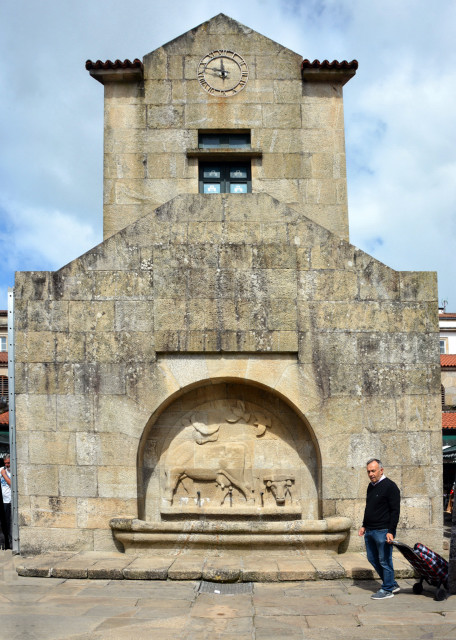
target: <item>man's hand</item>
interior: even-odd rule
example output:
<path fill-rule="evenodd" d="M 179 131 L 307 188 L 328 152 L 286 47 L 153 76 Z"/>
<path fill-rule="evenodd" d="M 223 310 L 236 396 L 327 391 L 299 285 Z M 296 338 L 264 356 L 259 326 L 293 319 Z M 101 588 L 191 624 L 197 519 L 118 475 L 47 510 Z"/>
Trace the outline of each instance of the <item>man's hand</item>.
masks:
<path fill-rule="evenodd" d="M 394 537 L 391 533 L 387 533 L 386 536 L 386 540 L 388 544 L 392 544 Z"/>
<path fill-rule="evenodd" d="M 358 532 L 359 537 L 360 536 L 363 536 L 365 533 L 365 528 L 363 527 L 361 527 Z"/>

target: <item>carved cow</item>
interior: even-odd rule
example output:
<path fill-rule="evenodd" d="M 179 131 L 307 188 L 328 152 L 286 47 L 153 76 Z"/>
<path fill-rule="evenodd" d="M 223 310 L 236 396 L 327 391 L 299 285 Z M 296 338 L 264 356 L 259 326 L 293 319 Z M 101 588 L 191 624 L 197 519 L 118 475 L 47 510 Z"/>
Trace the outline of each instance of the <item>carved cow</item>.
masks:
<path fill-rule="evenodd" d="M 294 477 L 290 475 L 271 475 L 271 476 L 263 478 L 263 482 L 270 491 L 274 497 L 277 505 L 284 505 L 288 496 L 292 502 L 291 488 L 295 481 Z"/>
<path fill-rule="evenodd" d="M 226 496 L 226 492 L 232 487 L 238 489 L 248 502 L 251 498 L 252 493 L 250 484 L 244 479 L 247 453 L 245 444 L 237 442 L 211 443 L 202 446 L 192 441 L 185 441 L 169 452 L 165 469 L 165 478 L 164 498 L 171 506 L 176 488 L 181 482 L 189 496 L 195 497 L 194 481 L 214 481 L 222 490 L 222 504 Z"/>

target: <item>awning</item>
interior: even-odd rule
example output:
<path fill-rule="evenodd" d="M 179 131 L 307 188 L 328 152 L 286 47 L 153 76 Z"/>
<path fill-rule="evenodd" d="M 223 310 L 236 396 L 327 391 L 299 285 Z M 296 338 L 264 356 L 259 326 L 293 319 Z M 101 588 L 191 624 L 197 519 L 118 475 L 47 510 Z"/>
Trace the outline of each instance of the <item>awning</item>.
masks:
<path fill-rule="evenodd" d="M 445 447 L 443 450 L 443 462 L 445 462 L 456 463 L 456 445 L 454 445 L 449 447 Z"/>

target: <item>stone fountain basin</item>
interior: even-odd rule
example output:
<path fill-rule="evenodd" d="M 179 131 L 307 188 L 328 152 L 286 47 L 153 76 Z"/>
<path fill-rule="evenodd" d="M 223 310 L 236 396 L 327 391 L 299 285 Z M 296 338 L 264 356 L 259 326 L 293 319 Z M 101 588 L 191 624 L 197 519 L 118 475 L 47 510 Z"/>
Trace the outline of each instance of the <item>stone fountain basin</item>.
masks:
<path fill-rule="evenodd" d="M 114 536 L 123 546 L 127 554 L 152 555 L 159 549 L 175 550 L 180 549 L 236 549 L 243 550 L 280 549 L 294 547 L 304 550 L 319 550 L 337 553 L 339 546 L 348 536 L 352 523 L 350 519 L 345 517 L 331 517 L 319 520 L 263 521 L 180 520 L 174 521 L 149 522 L 134 518 L 111 518 L 110 525 Z"/>

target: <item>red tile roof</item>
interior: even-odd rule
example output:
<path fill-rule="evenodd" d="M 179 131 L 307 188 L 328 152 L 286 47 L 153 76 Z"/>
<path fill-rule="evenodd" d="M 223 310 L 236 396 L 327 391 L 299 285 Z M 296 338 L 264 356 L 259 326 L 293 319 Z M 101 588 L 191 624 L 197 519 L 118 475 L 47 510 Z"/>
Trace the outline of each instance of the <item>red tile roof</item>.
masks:
<path fill-rule="evenodd" d="M 142 70 L 144 69 L 143 63 L 139 59 L 135 59 L 131 61 L 127 59 L 123 61 L 117 59 L 114 62 L 110 60 L 103 62 L 100 60 L 95 61 L 87 60 L 85 66 L 87 70 L 96 70 L 131 69 L 138 68 Z"/>
<path fill-rule="evenodd" d="M 312 63 L 309 59 L 304 59 L 301 64 L 301 75 L 304 82 L 336 82 L 343 85 L 351 79 L 355 74 L 358 67 L 358 63 L 355 59 L 350 62 L 345 61 L 339 62 L 335 60 L 331 62 L 327 60 L 321 61 L 315 59 Z"/>
<path fill-rule="evenodd" d="M 358 60 L 352 60 L 351 62 L 345 61 L 339 62 L 335 60 L 331 62 L 327 60 L 320 62 L 319 60 L 315 60 L 312 62 L 307 59 L 303 59 L 301 66 L 302 70 L 311 69 L 338 70 L 347 70 L 356 71 L 358 68 Z"/>
<path fill-rule="evenodd" d="M 8 362 L 8 353 L 5 351 L 1 351 L 0 354 L 0 364 L 7 364 Z"/>
<path fill-rule="evenodd" d="M 445 318 L 450 319 L 456 319 L 456 312 L 453 313 L 439 312 L 439 319 Z"/>
<path fill-rule="evenodd" d="M 91 76 L 98 81 L 103 84 L 107 82 L 132 82 L 130 81 L 140 82 L 143 80 L 144 72 L 144 66 L 140 59 L 129 60 L 127 59 L 123 61 L 119 60 L 112 61 L 110 60 L 103 62 L 98 59 L 95 63 L 88 59 L 85 65 Z"/>
<path fill-rule="evenodd" d="M 9 412 L 7 411 L 2 414 L 0 414 L 0 425 L 9 425 Z"/>
<path fill-rule="evenodd" d="M 456 431 L 456 412 L 443 412 L 442 415 L 442 428 L 445 429 L 455 429 Z"/>
<path fill-rule="evenodd" d="M 456 367 L 456 354 L 442 354 L 440 355 L 441 367 Z"/>

